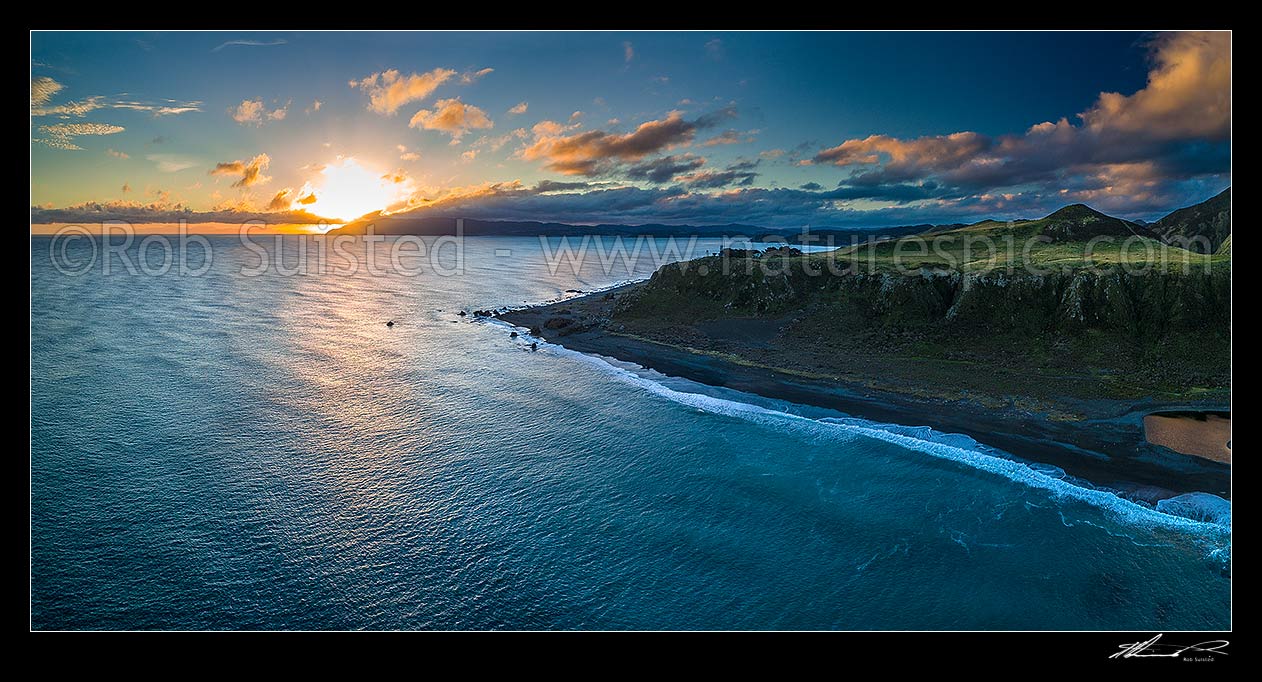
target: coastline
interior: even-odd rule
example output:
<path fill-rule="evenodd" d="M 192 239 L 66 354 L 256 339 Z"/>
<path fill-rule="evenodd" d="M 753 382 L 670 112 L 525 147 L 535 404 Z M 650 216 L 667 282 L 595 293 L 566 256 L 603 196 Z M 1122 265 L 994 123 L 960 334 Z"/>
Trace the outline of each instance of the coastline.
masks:
<path fill-rule="evenodd" d="M 1026 461 L 1054 465 L 1075 478 L 1116 490 L 1126 497 L 1150 504 L 1183 493 L 1206 492 L 1230 500 L 1230 463 L 1177 452 L 1149 441 L 1145 431 L 1145 417 L 1158 412 L 1216 412 L 1230 409 L 1216 404 L 1165 403 L 1153 400 L 1130 401 L 1101 399 L 1072 401 L 1068 411 L 1080 416 L 1077 420 L 1014 406 L 998 407 L 973 400 L 952 400 L 893 391 L 863 383 L 863 377 L 827 378 L 760 365 L 738 357 L 676 346 L 608 329 L 605 323 L 617 297 L 640 283 L 630 283 L 564 300 L 497 313 L 495 317 L 545 340 L 579 352 L 605 356 L 637 364 L 668 375 L 800 404 L 826 408 L 873 421 L 930 427 L 942 432 L 960 433 Z"/>

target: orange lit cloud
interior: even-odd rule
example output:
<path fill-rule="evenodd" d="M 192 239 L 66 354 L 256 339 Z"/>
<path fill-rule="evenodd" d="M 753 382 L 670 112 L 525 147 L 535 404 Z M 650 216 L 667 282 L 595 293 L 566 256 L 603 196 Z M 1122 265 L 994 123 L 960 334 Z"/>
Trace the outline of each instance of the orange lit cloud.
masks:
<path fill-rule="evenodd" d="M 238 124 L 259 126 L 268 121 L 278 121 L 286 119 L 289 103 L 269 111 L 260 98 L 253 100 L 244 100 L 236 107 L 229 111 L 231 116 Z"/>
<path fill-rule="evenodd" d="M 441 131 L 450 135 L 453 143 L 458 142 L 470 129 L 489 129 L 494 125 L 483 110 L 473 105 L 462 103 L 459 98 L 437 100 L 434 109 L 418 111 L 409 122 L 409 127 Z"/>
<path fill-rule="evenodd" d="M 596 130 L 566 136 L 559 133 L 565 129 L 555 122 L 545 121 L 535 126 L 536 141 L 521 152 L 526 160 L 542 160 L 549 169 L 568 175 L 596 175 L 607 171 L 612 164 L 637 161 L 652 154 L 691 144 L 698 130 L 714 126 L 719 120 L 735 115 L 729 108 L 694 120 L 685 120 L 681 112 L 672 111 L 664 118 L 643 123 L 629 133 L 619 134 Z"/>
<path fill-rule="evenodd" d="M 1231 132 L 1231 34 L 1227 32 L 1179 32 L 1161 35 L 1154 43 L 1154 67 L 1149 73 L 1146 87 L 1129 96 L 1118 93 L 1101 93 L 1095 105 L 1080 116 L 1090 129 L 1102 131 L 1109 130 L 1141 133 L 1165 137 L 1196 136 L 1223 139 Z"/>
<path fill-rule="evenodd" d="M 270 158 L 266 153 L 258 155 L 247 161 L 238 160 L 218 163 L 208 174 L 215 176 L 231 176 L 239 178 L 231 185 L 237 188 L 246 188 L 257 184 L 261 184 L 271 181 L 270 177 L 263 175 L 264 171 L 270 163 Z"/>
<path fill-rule="evenodd" d="M 392 115 L 404 104 L 426 98 L 438 87 L 457 74 L 454 70 L 443 68 L 436 68 L 428 72 L 421 74 L 413 73 L 406 76 L 394 69 L 372 74 L 363 78 L 349 82 L 350 86 L 361 90 L 368 94 L 370 100 L 369 109 L 378 113 Z"/>

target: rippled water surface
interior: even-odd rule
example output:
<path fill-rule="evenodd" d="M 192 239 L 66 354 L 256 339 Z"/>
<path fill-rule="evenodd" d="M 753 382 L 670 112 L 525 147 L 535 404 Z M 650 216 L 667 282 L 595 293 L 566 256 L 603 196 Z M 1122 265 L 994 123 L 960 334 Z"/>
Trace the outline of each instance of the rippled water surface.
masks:
<path fill-rule="evenodd" d="M 652 259 L 607 272 L 593 259 L 577 275 L 565 266 L 551 273 L 537 238 L 466 239 L 463 275 L 380 273 L 245 276 L 261 257 L 233 240 L 215 239 L 212 268 L 202 276 L 128 274 L 121 268 L 68 277 L 50 265 L 47 239 L 32 241 L 32 620 L 35 628 L 846 629 L 1221 629 L 1230 625 L 1229 510 L 1207 523 L 1143 508 L 1011 462 L 965 439 L 863 420 L 707 387 L 543 344 L 536 353 L 501 325 L 456 316 L 457 311 L 537 302 L 649 275 Z"/>

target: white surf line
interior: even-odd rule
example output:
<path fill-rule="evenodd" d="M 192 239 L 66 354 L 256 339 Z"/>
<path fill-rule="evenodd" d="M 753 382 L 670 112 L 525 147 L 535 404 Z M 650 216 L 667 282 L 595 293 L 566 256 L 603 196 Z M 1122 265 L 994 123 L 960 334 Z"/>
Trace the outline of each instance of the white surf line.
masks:
<path fill-rule="evenodd" d="M 602 356 L 575 351 L 530 335 L 527 331 L 501 320 L 492 319 L 487 321 L 519 332 L 519 341 L 539 343 L 539 348 L 577 359 L 664 398 L 711 413 L 747 419 L 761 417 L 832 429 L 888 442 L 910 450 L 953 461 L 1035 488 L 1082 501 L 1112 513 L 1135 525 L 1148 527 L 1156 526 L 1219 538 L 1230 537 L 1230 525 L 1193 519 L 1168 513 L 1127 500 L 1111 492 L 1083 487 L 1046 474 L 1025 463 L 976 450 L 897 433 L 882 428 L 879 423 L 857 418 L 838 420 L 834 418 L 814 419 L 728 399 L 675 390 L 611 363 Z M 979 444 L 996 452 L 1002 451 Z"/>

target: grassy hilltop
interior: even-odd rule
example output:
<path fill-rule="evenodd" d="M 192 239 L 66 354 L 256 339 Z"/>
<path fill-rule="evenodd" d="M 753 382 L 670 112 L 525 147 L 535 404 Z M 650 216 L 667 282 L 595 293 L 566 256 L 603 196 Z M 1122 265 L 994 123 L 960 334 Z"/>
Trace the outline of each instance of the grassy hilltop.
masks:
<path fill-rule="evenodd" d="M 567 334 L 594 329 L 804 377 L 844 381 L 922 397 L 972 400 L 988 405 L 1037 410 L 1067 418 L 1077 416 L 1073 404 L 1098 399 L 1201 403 L 1226 401 L 1230 386 L 1230 246 L 1210 256 L 1169 245 L 1152 229 L 1075 204 L 1041 219 L 1008 223 L 992 221 L 824 253 L 804 254 L 788 247 L 760 252 L 734 251 L 660 268 L 648 281 L 622 292 L 604 306 L 572 306 L 556 311 L 562 319 L 547 333 Z M 1182 223 L 1187 234 L 1219 228 L 1218 218 Z"/>

